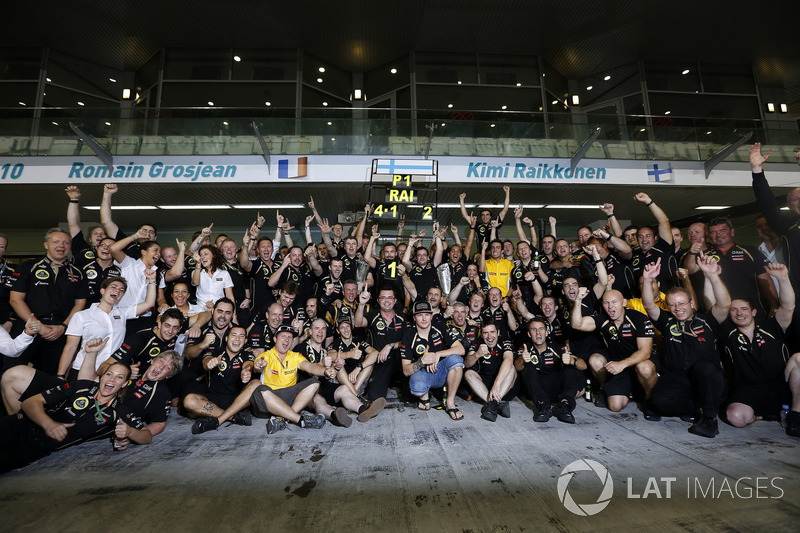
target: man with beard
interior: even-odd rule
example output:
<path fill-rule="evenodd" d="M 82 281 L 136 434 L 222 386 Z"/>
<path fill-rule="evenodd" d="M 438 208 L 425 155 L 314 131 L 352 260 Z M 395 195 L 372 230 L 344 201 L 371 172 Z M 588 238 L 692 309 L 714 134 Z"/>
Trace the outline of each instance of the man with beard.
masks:
<path fill-rule="evenodd" d="M 183 400 L 183 404 L 190 418 L 199 418 L 192 426 L 192 433 L 196 434 L 217 428 L 220 422 L 217 417 L 221 416 L 224 410 L 232 405 L 237 396 L 249 382 L 252 376 L 253 362 L 253 354 L 246 350 L 247 333 L 243 327 L 235 326 L 228 331 L 225 347 L 206 354 L 202 360 L 202 366 L 206 373 L 204 380 L 189 386 Z M 248 426 L 252 425 L 250 412 L 240 410 L 229 419 L 234 424 Z"/>
<path fill-rule="evenodd" d="M 121 268 L 115 264 L 109 250 L 114 241 L 109 238 L 104 238 L 97 244 L 93 253 L 96 259 L 84 265 L 83 270 L 84 277 L 87 281 L 87 306 L 99 302 L 101 298 L 100 287 L 105 280 L 113 276 L 121 276 Z"/>
<path fill-rule="evenodd" d="M 377 300 L 377 309 L 368 309 L 367 303 L 360 301 L 354 317 L 354 326 L 361 328 L 368 328 L 372 345 L 378 352 L 377 359 L 369 379 L 365 393 L 368 400 L 373 401 L 385 397 L 399 359 L 399 349 L 406 327 L 406 320 L 396 312 L 396 297 L 391 285 L 379 289 Z"/>
<path fill-rule="evenodd" d="M 414 246 L 422 240 L 416 236 L 412 236 L 409 242 L 401 263 L 406 268 L 406 274 L 413 284 L 416 290 L 417 297 L 421 299 L 426 296 L 430 287 L 438 286 L 438 276 L 436 268 L 441 262 L 443 254 L 443 246 L 436 227 L 434 233 L 434 237 L 436 245 L 436 249 L 432 263 L 430 262 L 428 249 L 422 246 L 418 247 Z M 412 264 L 411 258 L 412 250 L 414 254 L 415 260 Z"/>
<path fill-rule="evenodd" d="M 380 287 L 389 286 L 395 291 L 395 295 L 398 303 L 399 310 L 403 310 L 404 298 L 403 285 L 400 270 L 401 262 L 397 255 L 397 248 L 395 243 L 391 242 L 386 242 L 382 249 L 382 258 L 379 260 L 374 257 L 375 248 L 377 241 L 380 237 L 377 223 L 372 228 L 372 233 L 368 244 L 365 251 L 364 258 L 368 265 L 375 273 L 376 286 Z"/>
<path fill-rule="evenodd" d="M 662 266 L 658 280 L 663 290 L 671 288 L 674 284 L 674 278 L 677 271 L 677 260 L 674 253 L 670 220 L 666 214 L 647 194 L 641 192 L 634 195 L 634 199 L 644 204 L 648 207 L 657 222 L 657 235 L 650 226 L 643 226 L 637 229 L 636 235 L 639 251 L 635 253 L 631 262 L 632 279 L 636 280 L 640 277 L 646 264 L 653 263 L 660 258 Z"/>
<path fill-rule="evenodd" d="M 269 278 L 269 285 L 274 288 L 281 287 L 287 282 L 291 281 L 297 284 L 297 298 L 301 306 L 314 292 L 314 280 L 322 275 L 322 269 L 310 249 L 306 254 L 300 246 L 292 246 L 289 250 L 287 257 L 280 266 Z"/>
<path fill-rule="evenodd" d="M 184 351 L 184 355 L 188 362 L 181 373 L 182 391 L 185 395 L 187 386 L 204 374 L 205 368 L 202 363 L 203 358 L 212 353 L 218 352 L 225 346 L 232 322 L 234 311 L 234 303 L 227 298 L 221 298 L 213 305 L 211 321 L 202 329 L 199 336 L 190 341 Z"/>

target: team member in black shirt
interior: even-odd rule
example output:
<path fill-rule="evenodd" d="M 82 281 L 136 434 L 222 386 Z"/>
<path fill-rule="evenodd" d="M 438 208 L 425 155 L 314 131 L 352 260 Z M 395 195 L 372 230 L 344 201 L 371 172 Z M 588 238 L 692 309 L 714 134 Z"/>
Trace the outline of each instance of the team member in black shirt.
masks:
<path fill-rule="evenodd" d="M 467 369 L 464 373 L 464 378 L 477 397 L 486 402 L 481 411 L 481 418 L 494 422 L 499 414 L 506 418 L 510 418 L 510 408 L 508 402 L 516 396 L 517 387 L 515 387 L 517 374 L 514 368 L 513 359 L 513 346 L 510 340 L 501 338 L 496 324 L 492 321 L 486 321 L 481 328 L 481 338 L 473 343 L 464 359 L 464 364 Z"/>
<path fill-rule="evenodd" d="M 642 300 L 646 312 L 663 337 L 662 365 L 661 373 L 653 390 L 652 405 L 659 414 L 694 418 L 699 403 L 700 415 L 688 432 L 711 438 L 718 434 L 717 411 L 722 403 L 725 390 L 725 381 L 716 341 L 720 323 L 727 317 L 731 301 L 728 291 L 720 277 L 719 268 L 715 261 L 701 252 L 698 263 L 711 286 L 715 303 L 709 312 L 698 314 L 690 292 L 680 287 L 674 287 L 668 291 L 665 298 L 670 311 L 663 311 L 654 301 L 654 293 L 651 280 L 657 278 L 661 266 L 660 261 L 645 266 Z"/>
<path fill-rule="evenodd" d="M 377 308 L 367 311 L 367 303 L 360 300 L 354 318 L 354 326 L 361 328 L 366 327 L 369 331 L 372 347 L 378 350 L 378 357 L 364 393 L 369 401 L 385 398 L 388 388 L 399 362 L 399 348 L 406 329 L 406 320 L 396 312 L 396 297 L 393 289 L 388 286 L 380 289 L 377 300 Z"/>

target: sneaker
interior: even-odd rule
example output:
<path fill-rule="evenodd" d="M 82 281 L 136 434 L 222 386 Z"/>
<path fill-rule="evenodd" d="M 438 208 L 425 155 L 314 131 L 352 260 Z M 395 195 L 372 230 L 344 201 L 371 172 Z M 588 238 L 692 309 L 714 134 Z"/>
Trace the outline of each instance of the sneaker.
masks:
<path fill-rule="evenodd" d="M 335 422 L 335 424 L 345 428 L 349 428 L 352 424 L 352 419 L 349 415 L 347 410 L 343 407 L 337 407 L 331 414 L 331 420 Z"/>
<path fill-rule="evenodd" d="M 533 418 L 534 422 L 548 422 L 552 415 L 552 407 L 549 401 L 543 401 L 541 402 L 537 402 L 536 411 L 537 411 Z"/>
<path fill-rule="evenodd" d="M 509 402 L 506 401 L 502 401 L 498 403 L 498 414 L 503 417 L 506 418 L 510 418 L 510 407 Z"/>
<path fill-rule="evenodd" d="M 786 419 L 786 426 L 785 430 L 787 435 L 796 437 L 800 437 L 800 412 L 796 411 L 788 411 Z"/>
<path fill-rule="evenodd" d="M 219 423 L 217 418 L 213 417 L 205 417 L 196 420 L 193 424 L 191 428 L 192 434 L 200 434 L 211 430 L 215 430 L 219 427 Z"/>
<path fill-rule="evenodd" d="M 655 412 L 650 405 L 644 404 L 642 410 L 645 420 L 656 422 L 662 420 L 662 416 Z"/>
<path fill-rule="evenodd" d="M 357 420 L 362 423 L 366 422 L 372 418 L 378 415 L 384 408 L 386 404 L 386 398 L 381 397 L 365 405 L 365 406 L 357 416 Z"/>
<path fill-rule="evenodd" d="M 596 407 L 601 408 L 608 408 L 607 399 L 605 394 L 602 390 L 595 392 L 593 399 L 593 403 Z"/>
<path fill-rule="evenodd" d="M 285 419 L 278 417 L 273 416 L 267 421 L 266 425 L 266 429 L 268 434 L 273 434 L 279 431 L 289 429 Z"/>
<path fill-rule="evenodd" d="M 688 430 L 690 433 L 709 438 L 713 438 L 719 433 L 718 426 L 718 422 L 716 418 L 701 416 Z"/>
<path fill-rule="evenodd" d="M 496 421 L 498 413 L 498 402 L 493 400 L 488 402 L 482 407 L 481 412 L 481 418 L 492 422 Z"/>
<path fill-rule="evenodd" d="M 322 428 L 325 424 L 325 419 L 324 415 L 320 414 L 313 415 L 311 414 L 302 414 L 300 421 L 300 427 L 307 429 L 318 429 Z"/>
<path fill-rule="evenodd" d="M 556 405 L 556 406 L 553 412 L 558 420 L 565 423 L 571 424 L 575 424 L 575 419 L 571 412 L 568 403 L 560 400 Z"/>
<path fill-rule="evenodd" d="M 245 426 L 252 426 L 252 414 L 248 411 L 240 411 L 233 416 L 229 421 L 233 424 Z"/>

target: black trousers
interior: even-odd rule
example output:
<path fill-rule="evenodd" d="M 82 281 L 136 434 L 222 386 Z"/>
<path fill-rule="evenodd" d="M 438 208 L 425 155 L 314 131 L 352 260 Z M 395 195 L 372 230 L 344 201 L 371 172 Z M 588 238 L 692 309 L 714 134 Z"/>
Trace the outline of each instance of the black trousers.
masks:
<path fill-rule="evenodd" d="M 573 367 L 565 367 L 561 372 L 541 373 L 532 365 L 526 364 L 520 374 L 528 396 L 535 403 L 549 403 L 564 400 L 568 402 L 571 410 L 575 408 L 575 395 L 585 386 L 585 378 L 582 372 Z"/>
<path fill-rule="evenodd" d="M 698 405 L 703 415 L 709 417 L 716 417 L 725 395 L 726 387 L 726 379 L 720 366 L 707 361 L 699 361 L 693 365 L 685 372 L 669 371 L 660 375 L 652 393 L 651 401 L 653 406 L 659 413 L 668 416 L 695 415 Z"/>

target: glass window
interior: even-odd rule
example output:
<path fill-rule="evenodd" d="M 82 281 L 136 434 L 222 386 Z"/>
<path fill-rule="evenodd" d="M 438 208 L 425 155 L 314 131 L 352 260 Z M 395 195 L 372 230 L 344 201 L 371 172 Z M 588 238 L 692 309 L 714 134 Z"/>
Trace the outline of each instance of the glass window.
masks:
<path fill-rule="evenodd" d="M 693 64 L 688 64 L 669 62 L 653 62 L 645 62 L 645 74 L 648 90 L 680 91 L 693 93 L 701 90 L 697 66 Z"/>
<path fill-rule="evenodd" d="M 229 79 L 232 60 L 232 55 L 229 50 L 223 49 L 168 49 L 166 53 L 164 79 L 169 80 L 224 80 Z"/>
<path fill-rule="evenodd" d="M 235 49 L 233 53 L 232 74 L 232 80 L 281 80 L 288 81 L 297 79 L 297 51 L 285 49 L 273 50 L 245 49 Z M 234 60 L 238 57 L 239 61 Z"/>
<path fill-rule="evenodd" d="M 377 98 L 401 87 L 406 86 L 410 83 L 410 72 L 409 57 L 405 55 L 368 72 L 364 76 L 364 89 L 370 98 Z"/>
<path fill-rule="evenodd" d="M 161 107 L 213 107 L 256 108 L 273 107 L 292 108 L 296 106 L 295 95 L 295 83 L 290 82 L 264 83 L 229 82 L 223 83 L 207 83 L 165 82 L 163 85 Z"/>
<path fill-rule="evenodd" d="M 337 96 L 343 99 L 349 100 L 352 89 L 352 73 L 331 64 L 310 54 L 305 54 L 303 61 L 303 83 L 318 90 Z"/>
<path fill-rule="evenodd" d="M 755 94 L 755 81 L 753 77 L 753 73 L 750 65 L 729 65 L 703 64 L 700 66 L 704 92 L 732 93 L 751 94 Z"/>
<path fill-rule="evenodd" d="M 482 55 L 478 58 L 480 84 L 515 86 L 519 85 L 526 87 L 539 86 L 538 59 L 534 56 Z"/>
<path fill-rule="evenodd" d="M 39 76 L 42 58 L 42 50 L 39 48 L 6 48 L 0 50 L 0 80 L 38 80 Z"/>
<path fill-rule="evenodd" d="M 472 54 L 420 53 L 416 53 L 416 82 L 421 83 L 462 84 L 478 84 L 476 55 Z"/>

